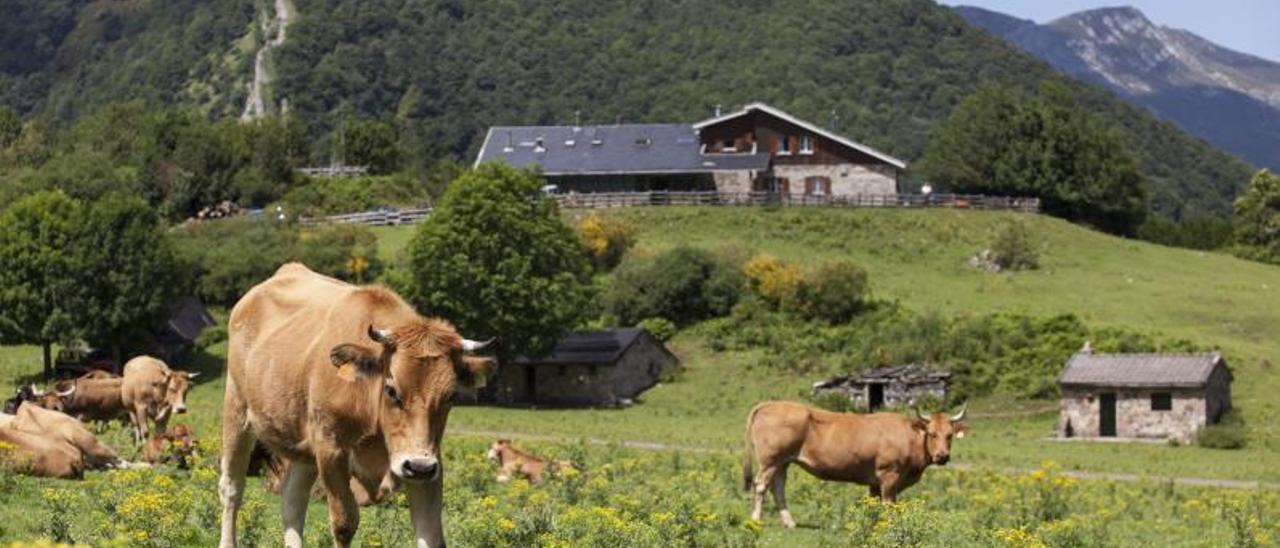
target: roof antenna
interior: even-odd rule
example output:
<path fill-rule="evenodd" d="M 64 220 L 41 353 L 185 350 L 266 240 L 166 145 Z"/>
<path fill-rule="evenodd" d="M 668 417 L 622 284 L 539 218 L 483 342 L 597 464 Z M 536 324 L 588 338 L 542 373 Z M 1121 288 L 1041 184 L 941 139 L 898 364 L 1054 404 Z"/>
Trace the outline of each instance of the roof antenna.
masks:
<path fill-rule="evenodd" d="M 830 114 L 829 129 L 834 132 L 838 132 L 840 119 L 835 109 L 832 109 Z"/>
<path fill-rule="evenodd" d="M 574 117 L 575 115 L 575 128 L 580 127 L 581 125 L 581 110 L 575 110 Z"/>

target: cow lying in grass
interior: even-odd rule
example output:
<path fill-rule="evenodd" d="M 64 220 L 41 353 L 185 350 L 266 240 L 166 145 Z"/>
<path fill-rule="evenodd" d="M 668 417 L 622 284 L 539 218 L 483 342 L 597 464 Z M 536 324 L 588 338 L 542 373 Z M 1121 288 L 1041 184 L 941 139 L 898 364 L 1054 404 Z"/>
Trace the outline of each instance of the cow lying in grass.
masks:
<path fill-rule="evenodd" d="M 496 479 L 500 482 L 506 482 L 518 477 L 524 477 L 534 484 L 540 483 L 546 474 L 554 474 L 573 467 L 569 461 L 555 461 L 535 456 L 514 447 L 511 440 L 503 438 L 496 440 L 487 453 L 488 457 L 499 465 L 499 471 Z"/>
<path fill-rule="evenodd" d="M 771 401 L 757 405 L 748 415 L 746 430 L 746 453 L 743 464 L 743 478 L 746 489 L 755 491 L 752 519 L 760 520 L 765 491 L 770 489 L 784 525 L 790 529 L 796 525 L 785 503 L 786 470 L 793 463 L 820 479 L 856 483 L 869 486 L 870 494 L 892 503 L 898 494 L 918 481 L 927 467 L 932 464 L 944 465 L 949 461 L 952 437 L 964 437 L 969 428 L 961 422 L 965 415 L 964 407 L 953 417 L 939 412 L 925 417 L 915 410 L 915 418 L 893 413 L 854 414 L 831 412 L 788 401 Z M 752 476 L 752 452 L 758 457 L 760 468 L 758 475 Z"/>
<path fill-rule="evenodd" d="M 124 464 L 113 449 L 101 442 L 76 419 L 62 413 L 42 408 L 29 402 L 22 402 L 14 415 L 0 415 L 0 440 L 10 446 L 3 453 L 4 460 L 17 471 L 44 477 L 79 478 L 85 469 L 113 468 Z"/>
<path fill-rule="evenodd" d="M 178 424 L 171 429 L 153 434 L 144 447 L 143 452 L 145 460 L 152 465 L 164 463 L 171 463 L 182 469 L 187 469 L 193 464 L 198 448 L 198 442 L 193 429 L 184 424 Z"/>

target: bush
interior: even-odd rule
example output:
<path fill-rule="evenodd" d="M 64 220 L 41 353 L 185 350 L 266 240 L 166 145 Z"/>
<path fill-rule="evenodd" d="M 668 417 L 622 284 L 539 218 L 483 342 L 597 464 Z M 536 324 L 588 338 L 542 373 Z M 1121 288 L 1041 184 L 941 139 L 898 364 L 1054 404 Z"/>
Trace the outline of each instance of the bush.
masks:
<path fill-rule="evenodd" d="M 800 286 L 798 300 L 803 314 L 808 318 L 821 320 L 830 323 L 841 323 L 847 321 L 867 307 L 868 281 L 867 271 L 854 264 L 846 261 L 830 261 L 821 265 L 805 278 Z"/>
<path fill-rule="evenodd" d="M 725 315 L 739 299 L 742 282 L 741 275 L 730 260 L 718 257 L 706 250 L 688 247 L 678 247 L 648 258 L 630 254 L 618 268 L 605 296 L 606 310 L 624 324 L 633 324 L 642 319 L 655 317 L 666 318 L 678 325 L 685 325 L 707 318 Z"/>
<path fill-rule="evenodd" d="M 1030 270 L 1038 268 L 1038 252 L 1028 233 L 1025 223 L 1018 221 L 1009 221 L 1001 227 L 991 247 L 991 260 L 1002 270 Z"/>
<path fill-rule="evenodd" d="M 744 266 L 743 270 L 749 289 L 777 309 L 793 309 L 796 305 L 799 292 L 804 279 L 803 274 L 798 266 L 784 262 L 768 254 L 760 254 L 753 257 Z"/>
<path fill-rule="evenodd" d="M 1242 449 L 1247 445 L 1248 437 L 1243 419 L 1237 410 L 1231 409 L 1224 414 L 1219 423 L 1207 425 L 1200 430 L 1196 438 L 1196 444 L 1202 447 L 1227 450 Z"/>
<path fill-rule="evenodd" d="M 593 212 L 580 222 L 578 228 L 578 234 L 588 255 L 591 259 L 595 268 L 599 272 L 609 271 L 616 267 L 626 253 L 635 243 L 632 227 L 624 221 L 615 219 L 605 219 Z"/>
<path fill-rule="evenodd" d="M 678 328 L 672 321 L 659 317 L 648 318 L 638 323 L 637 327 L 644 329 L 660 341 L 667 341 L 677 332 Z"/>
<path fill-rule="evenodd" d="M 311 178 L 289 190 L 280 201 L 290 215 L 317 216 L 365 211 L 381 207 L 413 207 L 431 202 L 427 185 L 405 175 L 342 178 Z"/>

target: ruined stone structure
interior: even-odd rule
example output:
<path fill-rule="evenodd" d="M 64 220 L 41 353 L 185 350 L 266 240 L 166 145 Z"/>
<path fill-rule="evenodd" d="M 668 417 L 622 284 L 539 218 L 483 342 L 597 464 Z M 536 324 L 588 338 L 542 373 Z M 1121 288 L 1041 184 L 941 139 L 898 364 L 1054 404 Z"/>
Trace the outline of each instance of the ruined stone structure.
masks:
<path fill-rule="evenodd" d="M 924 398 L 931 398 L 941 402 L 946 399 L 949 380 L 951 375 L 948 371 L 935 369 L 920 365 L 903 365 L 873 369 L 852 375 L 844 375 L 815 383 L 812 389 L 814 395 L 819 396 L 828 393 L 836 393 L 848 398 L 856 409 L 871 411 L 884 407 L 908 407 L 916 405 Z"/>
<path fill-rule="evenodd" d="M 1060 376 L 1061 410 L 1057 431 L 1061 438 L 1129 438 L 1172 439 L 1184 443 L 1192 443 L 1198 431 L 1206 425 L 1218 422 L 1230 407 L 1232 374 L 1220 354 L 1096 354 L 1086 349 L 1073 356 Z"/>
<path fill-rule="evenodd" d="M 635 328 L 611 329 L 573 332 L 558 342 L 549 354 L 535 358 L 521 356 L 508 365 L 502 365 L 490 394 L 497 403 L 559 406 L 604 406 L 623 405 L 675 372 L 679 364 L 677 358 L 657 339 L 644 330 Z"/>

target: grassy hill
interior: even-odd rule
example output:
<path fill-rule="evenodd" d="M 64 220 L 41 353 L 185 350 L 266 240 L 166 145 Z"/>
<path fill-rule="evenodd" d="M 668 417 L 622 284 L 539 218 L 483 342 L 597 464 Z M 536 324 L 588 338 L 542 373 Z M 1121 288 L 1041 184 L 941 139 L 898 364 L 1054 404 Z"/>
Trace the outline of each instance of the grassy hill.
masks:
<path fill-rule="evenodd" d="M 901 158 L 918 161 L 933 127 L 981 83 L 997 83 L 1034 93 L 1043 79 L 1064 79 L 1083 108 L 1098 115 L 1125 136 L 1151 185 L 1153 207 L 1173 217 L 1228 213 L 1235 193 L 1250 176 L 1247 165 L 1100 89 L 1066 79 L 1047 65 L 965 22 L 951 10 L 930 0 L 774 0 L 763 2 L 574 0 L 554 3 L 380 0 L 300 0 L 286 41 L 270 58 L 275 80 L 268 96 L 287 100 L 291 110 L 320 136 L 348 115 L 395 120 L 405 149 L 432 159 L 448 156 L 471 158 L 490 124 L 568 123 L 579 111 L 583 122 L 700 120 L 718 104 L 726 108 L 762 100 L 825 126 L 836 114 L 840 131 Z M 254 55 L 265 34 L 254 21 L 270 16 L 269 2 L 238 0 L 110 3 L 63 0 L 22 0 L 0 26 L 10 51 L 0 52 L 0 101 L 28 114 L 69 121 L 119 99 L 194 106 L 214 117 L 229 117 L 242 110 Z M 316 161 L 329 160 L 327 147 L 317 146 Z"/>

